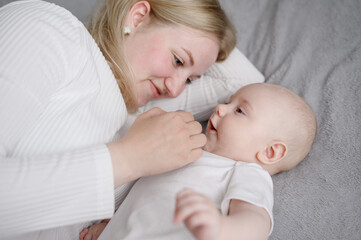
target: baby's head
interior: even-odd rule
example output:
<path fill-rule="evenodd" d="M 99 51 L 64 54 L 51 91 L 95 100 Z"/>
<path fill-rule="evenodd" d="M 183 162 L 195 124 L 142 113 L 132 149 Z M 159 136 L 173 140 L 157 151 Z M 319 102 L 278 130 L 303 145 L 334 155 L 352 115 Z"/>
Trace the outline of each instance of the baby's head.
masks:
<path fill-rule="evenodd" d="M 230 99 L 227 103 L 218 105 L 214 113 L 209 120 L 206 132 L 207 140 L 204 150 L 239 161 L 254 163 L 258 163 L 272 175 L 281 172 L 291 169 L 304 159 L 310 150 L 316 134 L 316 118 L 311 108 L 303 99 L 287 88 L 277 85 L 265 83 L 257 83 L 248 85 L 238 90 Z"/>

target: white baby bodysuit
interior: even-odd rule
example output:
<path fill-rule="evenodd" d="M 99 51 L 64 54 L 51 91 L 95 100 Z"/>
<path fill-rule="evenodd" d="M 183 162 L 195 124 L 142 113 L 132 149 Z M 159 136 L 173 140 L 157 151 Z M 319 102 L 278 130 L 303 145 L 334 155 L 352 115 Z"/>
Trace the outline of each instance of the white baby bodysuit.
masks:
<path fill-rule="evenodd" d="M 116 240 L 140 239 L 147 240 L 156 240 L 169 239 L 176 240 L 195 239 L 183 224 L 173 224 L 173 218 L 176 194 L 185 187 L 190 188 L 207 196 L 214 202 L 223 215 L 227 215 L 230 199 L 237 199 L 242 200 L 264 208 L 269 213 L 273 227 L 272 209 L 273 205 L 273 185 L 271 177 L 268 172 L 256 164 L 250 163 L 239 162 L 204 151 L 202 157 L 198 160 L 183 168 L 167 173 L 155 176 L 141 178 L 136 183 L 102 234 L 99 239 Z"/>

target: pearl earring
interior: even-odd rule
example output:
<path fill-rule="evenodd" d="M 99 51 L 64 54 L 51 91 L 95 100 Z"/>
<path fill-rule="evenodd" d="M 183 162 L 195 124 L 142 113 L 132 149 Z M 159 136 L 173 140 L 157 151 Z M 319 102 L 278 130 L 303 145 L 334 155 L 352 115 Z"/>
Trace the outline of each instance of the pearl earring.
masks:
<path fill-rule="evenodd" d="M 129 26 L 125 26 L 124 29 L 124 31 L 123 31 L 125 35 L 129 35 L 131 32 L 131 27 Z"/>

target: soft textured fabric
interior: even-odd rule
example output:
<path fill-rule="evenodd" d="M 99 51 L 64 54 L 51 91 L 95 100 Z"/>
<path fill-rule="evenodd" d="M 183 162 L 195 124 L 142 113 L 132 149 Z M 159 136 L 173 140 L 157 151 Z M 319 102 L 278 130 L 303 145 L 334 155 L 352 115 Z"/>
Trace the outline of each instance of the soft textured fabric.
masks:
<path fill-rule="evenodd" d="M 273 190 L 273 186 L 270 174 L 257 164 L 236 161 L 204 151 L 202 157 L 198 160 L 180 169 L 167 173 L 155 176 L 141 178 L 135 184 L 124 201 L 115 214 L 101 235 L 99 240 L 128 240 L 132 239 L 153 240 L 178 240 L 195 239 L 183 224 L 173 224 L 176 194 L 185 187 L 190 188 L 205 195 L 212 200 L 223 215 L 227 215 L 231 198 L 248 202 L 263 208 L 269 213 L 272 223 Z"/>
<path fill-rule="evenodd" d="M 112 166 L 110 156 L 105 143 L 121 138 L 120 129 L 129 127 L 124 124 L 127 118 L 127 112 L 115 78 L 96 44 L 83 25 L 68 11 L 55 5 L 40 1 L 31 0 L 15 2 L 0 9 L 0 220 L 1 239 L 27 233 L 19 239 L 77 239 L 79 231 L 92 220 L 109 218 L 127 193 L 132 183 L 123 186 L 114 191 Z M 236 49 L 235 57 L 223 65 L 213 66 L 210 75 L 204 76 L 186 89 L 185 94 L 173 100 L 174 110 L 181 109 L 190 110 L 197 116 L 205 109 L 197 103 L 201 103 L 208 108 L 213 107 L 216 99 L 225 99 L 240 86 L 253 81 L 263 81 L 263 76 Z M 201 95 L 196 98 L 190 96 L 194 94 Z M 192 100 L 198 104 L 193 107 Z M 172 106 L 168 106 L 168 110 L 172 110 Z"/>
<path fill-rule="evenodd" d="M 310 153 L 300 165 L 290 171 L 273 176 L 275 201 L 274 208 L 275 228 L 269 240 L 327 240 L 361 240 L 361 90 L 361 0 L 221 0 L 222 6 L 227 10 L 236 26 L 239 38 L 238 47 L 266 77 L 266 82 L 283 85 L 290 88 L 306 100 L 316 113 L 318 124 L 317 137 Z"/>
<path fill-rule="evenodd" d="M 359 240 L 361 235 L 361 210 L 360 206 L 361 192 L 361 81 L 361 7 L 360 0 L 220 0 L 222 6 L 228 14 L 236 29 L 238 37 L 237 46 L 266 77 L 266 81 L 287 86 L 296 92 L 309 102 L 316 113 L 319 127 L 315 144 L 307 158 L 298 166 L 290 171 L 273 177 L 275 198 L 274 213 L 275 225 L 270 240 L 312 240 L 316 239 L 339 240 Z M 86 20 L 98 0 L 48 0 L 65 6 L 80 18 Z M 13 0 L 1 0 L 0 4 L 4 4 Z"/>
<path fill-rule="evenodd" d="M 104 144 L 113 140 L 114 135 L 126 120 L 127 112 L 113 75 L 97 46 L 81 23 L 67 11 L 48 3 L 36 1 L 14 3 L 0 10 L 0 125 L 0 144 L 1 148 L 0 171 L 0 219 L 0 230 L 2 237 L 10 235 L 84 222 L 91 220 L 110 217 L 114 211 L 114 196 L 113 173 L 109 152 Z"/>

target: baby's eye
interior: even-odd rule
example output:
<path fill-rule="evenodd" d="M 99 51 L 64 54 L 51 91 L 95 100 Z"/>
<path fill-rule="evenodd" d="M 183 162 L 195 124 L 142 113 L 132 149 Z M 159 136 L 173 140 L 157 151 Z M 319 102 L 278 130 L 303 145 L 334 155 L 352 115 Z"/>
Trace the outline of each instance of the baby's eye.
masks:
<path fill-rule="evenodd" d="M 242 109 L 238 108 L 237 107 L 236 112 L 242 114 L 243 113 Z"/>
<path fill-rule="evenodd" d="M 189 79 L 191 78 L 187 78 L 186 80 L 186 84 L 189 85 L 193 82 Z"/>
<path fill-rule="evenodd" d="M 174 56 L 175 62 L 176 65 L 178 66 L 182 66 L 185 64 L 176 56 Z"/>

